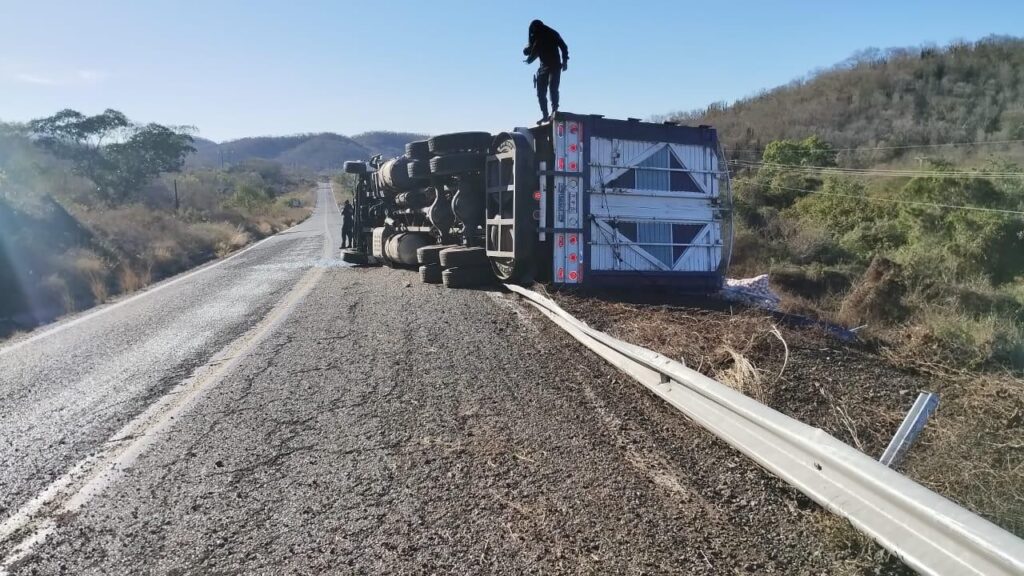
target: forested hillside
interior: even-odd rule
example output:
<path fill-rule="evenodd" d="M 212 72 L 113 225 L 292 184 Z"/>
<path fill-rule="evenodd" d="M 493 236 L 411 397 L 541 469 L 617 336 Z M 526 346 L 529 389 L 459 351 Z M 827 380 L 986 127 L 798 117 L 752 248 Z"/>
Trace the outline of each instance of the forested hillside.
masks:
<path fill-rule="evenodd" d="M 946 47 L 925 47 L 882 50 L 870 48 L 831 68 L 815 72 L 801 79 L 731 104 L 716 103 L 703 110 L 669 115 L 671 119 L 689 124 L 710 124 L 718 128 L 728 150 L 762 150 L 771 140 L 802 139 L 814 135 L 830 143 L 834 148 L 878 147 L 1024 139 L 1024 39 L 991 37 L 972 43 L 956 43 Z M 878 162 L 907 152 L 896 148 L 869 156 L 840 155 L 840 163 Z"/>
<path fill-rule="evenodd" d="M 731 274 L 736 277 L 769 272 L 791 311 L 818 316 L 852 327 L 866 327 L 860 334 L 879 339 L 907 361 L 970 367 L 1024 368 L 1024 168 L 1024 39 L 988 38 L 975 43 L 958 43 L 946 47 L 864 51 L 836 67 L 741 101 L 675 117 L 686 124 L 714 124 L 725 143 L 734 190 L 736 231 Z"/>
<path fill-rule="evenodd" d="M 299 135 L 270 137 L 252 137 L 218 143 L 209 140 L 197 139 L 195 144 L 196 152 L 186 159 L 186 165 L 194 168 L 205 167 L 209 168 L 233 165 L 254 159 L 276 161 L 289 168 L 319 171 L 340 169 L 344 161 L 366 159 L 378 153 L 389 157 L 402 154 L 406 143 L 426 137 L 417 134 L 386 132 L 368 132 L 350 137 L 332 133 L 303 134 Z"/>

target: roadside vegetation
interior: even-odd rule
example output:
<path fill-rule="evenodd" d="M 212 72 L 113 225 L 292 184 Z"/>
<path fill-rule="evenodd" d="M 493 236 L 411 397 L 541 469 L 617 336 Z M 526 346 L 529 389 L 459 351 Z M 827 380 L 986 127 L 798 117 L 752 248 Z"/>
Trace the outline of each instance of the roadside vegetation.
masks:
<path fill-rule="evenodd" d="M 114 296 L 139 290 L 151 283 L 226 254 L 306 218 L 313 201 L 311 176 L 286 171 L 277 162 L 249 160 L 221 169 L 182 169 L 193 150 L 190 128 L 136 124 L 112 109 L 93 117 L 69 110 L 24 125 L 0 124 L 0 336 L 99 304 Z"/>
<path fill-rule="evenodd" d="M 563 294 L 559 298 L 573 312 L 599 328 L 673 357 L 799 420 L 818 427 L 877 459 L 920 390 L 939 393 L 940 406 L 900 469 L 910 477 L 1024 538 L 1024 165 L 1024 39 L 990 38 L 978 42 L 885 51 L 869 49 L 842 64 L 747 99 L 668 117 L 681 123 L 715 125 L 724 141 L 733 185 L 735 236 L 729 277 L 740 278 L 768 274 L 786 312 L 855 330 L 859 341 L 846 346 L 819 325 L 788 325 L 777 316 L 759 311 L 713 310 L 684 301 L 623 300 Z M 813 519 L 822 536 L 849 555 L 849 574 L 888 573 L 892 560 L 845 523 L 818 509 Z"/>
<path fill-rule="evenodd" d="M 784 297 L 784 310 L 821 318 L 858 330 L 862 337 L 878 340 L 893 360 L 929 370 L 944 372 L 968 370 L 1024 370 L 1024 172 L 1015 164 L 994 161 L 980 168 L 964 168 L 940 161 L 908 169 L 905 176 L 890 177 L 881 171 L 860 176 L 833 169 L 836 153 L 823 140 L 813 137 L 800 141 L 780 141 L 769 144 L 759 165 L 741 167 L 734 181 L 736 231 L 732 274 L 742 276 L 767 272 Z"/>
<path fill-rule="evenodd" d="M 858 330 L 862 336 L 882 343 L 888 355 L 896 361 L 942 372 L 1024 370 L 1024 213 L 1024 38 L 990 37 L 973 43 L 862 51 L 843 63 L 730 105 L 719 103 L 702 110 L 672 115 L 674 121 L 714 124 L 724 139 L 736 196 L 736 241 L 731 275 L 740 276 L 770 272 L 773 285 L 784 295 L 786 309 L 826 319 Z"/>

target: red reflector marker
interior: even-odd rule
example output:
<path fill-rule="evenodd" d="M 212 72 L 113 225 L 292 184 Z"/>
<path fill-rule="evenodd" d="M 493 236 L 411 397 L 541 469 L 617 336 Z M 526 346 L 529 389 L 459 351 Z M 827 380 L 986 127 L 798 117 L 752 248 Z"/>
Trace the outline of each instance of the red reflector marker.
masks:
<path fill-rule="evenodd" d="M 576 162 L 574 161 L 569 163 L 569 170 L 572 171 L 576 171 L 578 166 Z"/>
<path fill-rule="evenodd" d="M 578 279 L 578 275 L 576 271 L 570 271 L 569 274 L 569 279 L 573 281 L 575 281 Z"/>
<path fill-rule="evenodd" d="M 565 243 L 563 235 L 559 234 L 558 236 L 557 234 L 557 242 L 559 247 L 564 247 Z"/>
<path fill-rule="evenodd" d="M 569 243 L 575 245 L 577 242 L 577 236 L 574 234 L 573 234 L 569 236 Z"/>
<path fill-rule="evenodd" d="M 575 123 L 570 123 L 569 128 L 570 133 L 575 134 L 578 132 L 578 125 Z"/>
<path fill-rule="evenodd" d="M 558 123 L 557 128 L 557 135 L 560 137 L 564 135 L 564 123 Z"/>
<path fill-rule="evenodd" d="M 564 279 L 565 274 L 564 269 L 565 268 L 559 268 L 557 274 L 558 279 Z"/>
<path fill-rule="evenodd" d="M 536 201 L 540 201 L 542 197 L 542 195 L 540 191 L 535 191 L 533 195 L 533 197 Z"/>
<path fill-rule="evenodd" d="M 573 153 L 577 152 L 578 148 L 576 144 L 571 144 L 569 147 L 569 152 Z"/>
<path fill-rule="evenodd" d="M 568 257 L 569 261 L 574 263 L 577 261 L 578 257 L 576 253 L 570 253 Z"/>
<path fill-rule="evenodd" d="M 560 158 L 559 160 L 558 158 L 558 166 L 559 170 L 564 170 L 565 168 L 565 160 L 564 158 Z"/>

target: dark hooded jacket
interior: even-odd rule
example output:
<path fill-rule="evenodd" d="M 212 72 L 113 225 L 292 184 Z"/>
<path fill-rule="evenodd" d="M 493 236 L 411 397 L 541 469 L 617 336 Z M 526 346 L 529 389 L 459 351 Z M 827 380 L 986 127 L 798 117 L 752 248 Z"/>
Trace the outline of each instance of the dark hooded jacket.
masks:
<path fill-rule="evenodd" d="M 526 57 L 528 64 L 539 58 L 543 66 L 551 68 L 560 68 L 563 62 L 567 62 L 569 58 L 568 53 L 568 47 L 558 32 L 549 27 L 539 20 L 535 20 L 530 24 L 529 31 L 528 43 L 523 52 Z"/>

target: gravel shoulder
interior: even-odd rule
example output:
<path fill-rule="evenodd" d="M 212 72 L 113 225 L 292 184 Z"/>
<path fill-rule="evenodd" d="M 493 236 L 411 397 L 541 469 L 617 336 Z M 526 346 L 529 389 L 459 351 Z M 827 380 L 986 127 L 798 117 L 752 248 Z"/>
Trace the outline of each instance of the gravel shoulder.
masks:
<path fill-rule="evenodd" d="M 419 284 L 413 272 L 384 269 L 332 269 L 283 325 L 127 472 L 121 481 L 61 524 L 45 543 L 15 567 L 14 574 L 184 574 L 453 573 L 791 574 L 856 573 L 865 568 L 861 549 L 838 547 L 824 536 L 821 510 L 610 367 L 508 295 Z"/>

